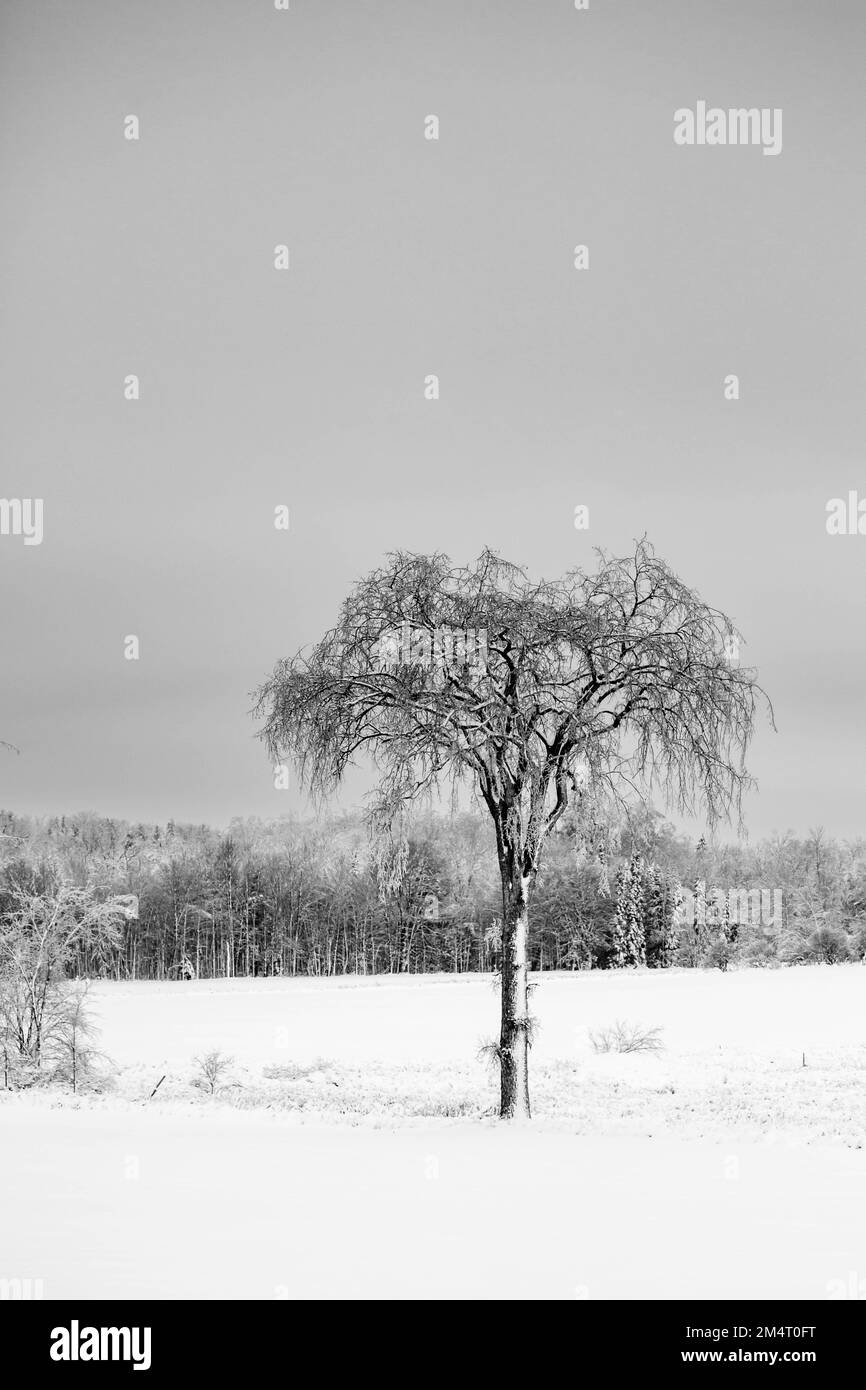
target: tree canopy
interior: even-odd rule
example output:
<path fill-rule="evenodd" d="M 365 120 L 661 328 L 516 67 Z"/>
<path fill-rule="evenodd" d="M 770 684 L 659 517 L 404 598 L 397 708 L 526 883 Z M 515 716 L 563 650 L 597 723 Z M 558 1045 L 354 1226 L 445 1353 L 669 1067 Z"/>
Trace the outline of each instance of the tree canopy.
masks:
<path fill-rule="evenodd" d="M 738 810 L 748 781 L 744 760 L 753 725 L 758 690 L 752 673 L 725 658 L 726 641 L 737 634 L 730 621 L 685 586 L 643 540 L 626 560 L 599 553 L 599 568 L 591 575 L 575 568 L 559 580 L 534 580 L 522 569 L 485 549 L 473 565 L 456 568 L 445 555 L 421 556 L 400 552 L 357 584 L 343 605 L 338 622 L 311 651 L 280 661 L 257 695 L 257 711 L 265 716 L 263 732 L 272 757 L 292 757 L 306 786 L 316 795 L 332 792 L 350 763 L 367 753 L 382 775 L 379 804 L 395 812 L 421 790 L 448 778 L 471 779 L 490 810 L 506 823 L 520 802 L 528 863 L 570 801 L 590 788 L 661 790 L 669 804 L 685 811 L 702 810 L 710 825 Z M 437 650 L 436 633 L 486 633 L 484 664 L 461 652 Z M 405 625 L 412 633 L 410 661 L 382 660 L 382 652 Z"/>

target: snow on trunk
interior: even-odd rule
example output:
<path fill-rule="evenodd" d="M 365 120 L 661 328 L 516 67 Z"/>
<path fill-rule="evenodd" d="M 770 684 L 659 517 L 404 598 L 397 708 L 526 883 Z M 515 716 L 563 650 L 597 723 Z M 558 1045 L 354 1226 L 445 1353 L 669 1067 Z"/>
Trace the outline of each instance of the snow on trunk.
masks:
<path fill-rule="evenodd" d="M 521 875 L 503 884 L 504 908 L 502 939 L 500 1057 L 501 1075 L 500 1117 L 510 1119 L 530 1119 L 528 1067 L 529 1030 L 527 953 L 529 878 Z"/>

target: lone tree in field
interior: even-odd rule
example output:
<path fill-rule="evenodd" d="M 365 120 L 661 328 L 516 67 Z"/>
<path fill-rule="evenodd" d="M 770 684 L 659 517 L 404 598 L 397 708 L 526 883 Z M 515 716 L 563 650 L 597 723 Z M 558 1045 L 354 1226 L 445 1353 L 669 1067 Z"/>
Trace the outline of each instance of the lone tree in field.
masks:
<path fill-rule="evenodd" d="M 412 803 L 446 783 L 470 782 L 493 819 L 503 896 L 500 1059 L 502 1117 L 529 1117 L 528 911 L 547 838 L 570 804 L 586 827 L 595 823 L 608 800 L 638 786 L 647 796 L 660 783 L 669 804 L 687 812 L 702 808 L 710 825 L 738 808 L 748 780 L 744 765 L 759 689 L 749 671 L 732 666 L 725 658 L 725 643 L 735 631 L 731 623 L 684 585 L 643 541 L 627 559 L 600 555 L 596 574 L 573 570 L 557 581 L 538 581 L 486 549 L 468 568 L 456 568 L 446 556 L 399 553 L 359 583 L 343 604 L 339 622 L 309 654 L 281 661 L 257 694 L 256 713 L 264 722 L 260 732 L 274 761 L 292 758 L 308 791 L 320 798 L 332 792 L 356 757 L 367 755 L 380 774 L 373 818 L 386 837 L 402 824 Z M 398 838 L 388 867 L 392 880 L 399 878 L 404 837 Z"/>

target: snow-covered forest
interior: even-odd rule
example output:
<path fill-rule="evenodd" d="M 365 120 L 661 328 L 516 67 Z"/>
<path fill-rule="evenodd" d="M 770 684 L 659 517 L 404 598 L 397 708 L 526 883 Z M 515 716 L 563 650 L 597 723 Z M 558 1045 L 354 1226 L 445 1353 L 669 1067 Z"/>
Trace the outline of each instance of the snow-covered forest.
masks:
<path fill-rule="evenodd" d="M 316 821 L 235 821 L 227 830 L 176 824 L 145 826 L 83 813 L 39 819 L 0 812 L 0 920 L 8 916 L 21 892 L 52 900 L 62 884 L 91 889 L 96 902 L 122 894 L 138 897 L 138 918 L 124 917 L 115 941 L 95 948 L 82 939 L 73 949 L 70 966 L 75 975 L 124 979 L 490 971 L 498 966 L 502 898 L 487 818 L 473 813 L 422 816 L 408 840 L 404 880 L 390 890 L 383 888 L 373 847 L 361 814 Z M 866 954 L 866 840 L 838 842 L 816 829 L 801 839 L 789 833 L 758 841 L 697 842 L 676 831 L 659 813 L 644 810 L 619 825 L 607 863 L 580 853 L 568 822 L 552 837 L 533 905 L 529 949 L 532 970 L 606 969 L 645 963 L 648 967 L 762 965 L 857 961 Z M 781 894 L 781 915 L 740 925 L 674 909 L 698 885 L 709 903 L 717 893 L 759 889 Z"/>

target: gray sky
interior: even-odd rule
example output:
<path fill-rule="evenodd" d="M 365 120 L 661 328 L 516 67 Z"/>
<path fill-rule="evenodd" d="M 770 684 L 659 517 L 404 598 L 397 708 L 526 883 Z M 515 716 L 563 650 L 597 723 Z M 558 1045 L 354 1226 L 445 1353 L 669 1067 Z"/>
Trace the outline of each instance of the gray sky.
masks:
<path fill-rule="evenodd" d="M 7 0 L 2 4 L 0 296 L 2 324 L 0 496 L 44 498 L 44 543 L 0 535 L 0 732 L 22 755 L 0 754 L 0 805 L 41 814 L 87 808 L 137 819 L 225 820 L 301 807 L 295 792 L 279 793 L 248 714 L 249 694 L 278 658 L 319 637 L 350 583 L 396 548 L 443 550 L 465 563 L 486 544 L 548 576 L 591 561 L 594 545 L 622 552 L 644 531 L 680 576 L 736 621 L 777 711 L 778 735 L 760 727 L 750 764 L 761 786 L 746 808 L 751 833 L 821 824 L 840 834 L 866 833 L 862 605 L 866 537 L 826 535 L 825 502 L 866 485 L 864 465 L 863 65 L 866 7 L 852 0 L 825 6 L 800 0 L 597 0 L 582 14 L 568 0 L 294 1 L 286 14 L 266 0 Z M 783 149 L 675 146 L 673 110 L 708 104 L 783 108 Z M 273 530 L 276 504 L 291 506 L 291 533 Z M 274 244 L 290 245 L 291 270 L 273 270 Z M 141 400 L 123 400 L 126 374 L 141 376 Z M 740 401 L 723 399 L 725 374 L 740 375 Z M 141 660 L 123 660 L 124 635 L 140 637 Z M 590 270 L 573 269 L 574 244 L 590 246 Z M 574 531 L 575 504 L 590 506 L 590 531 Z M 424 401 L 426 374 L 440 376 L 441 400 Z M 128 113 L 142 122 L 139 142 L 122 137 Z M 441 120 L 439 142 L 424 140 L 425 115 Z"/>

